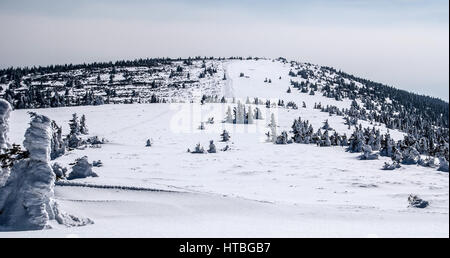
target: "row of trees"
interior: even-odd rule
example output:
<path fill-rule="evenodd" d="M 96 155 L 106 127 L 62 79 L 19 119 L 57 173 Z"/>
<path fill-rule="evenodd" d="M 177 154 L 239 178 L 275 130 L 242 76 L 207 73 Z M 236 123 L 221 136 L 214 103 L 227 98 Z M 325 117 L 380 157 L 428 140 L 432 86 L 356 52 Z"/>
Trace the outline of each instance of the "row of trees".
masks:
<path fill-rule="evenodd" d="M 305 73 L 305 69 L 300 68 L 298 74 L 291 71 L 289 76 L 296 77 L 301 74 L 308 76 L 301 76 L 303 80 L 299 82 L 291 80 L 291 85 L 303 93 L 310 91 L 322 91 L 323 96 L 337 100 L 348 98 L 353 100 L 349 109 L 340 109 L 335 106 L 316 104 L 314 108 L 319 109 L 323 112 L 327 112 L 331 115 L 345 116 L 346 124 L 350 127 L 357 124 L 359 119 L 372 123 L 385 124 L 388 129 L 395 129 L 407 133 L 410 145 L 415 145 L 415 149 L 421 154 L 436 157 L 441 157 L 448 161 L 449 157 L 448 151 L 449 139 L 449 107 L 447 103 L 439 99 L 407 92 L 347 74 L 329 67 L 321 67 L 318 71 Z M 322 82 L 320 87 L 315 83 L 311 83 L 309 79 L 315 79 Z M 333 74 L 336 76 L 325 76 L 325 74 Z M 355 100 L 360 100 L 361 105 Z"/>
<path fill-rule="evenodd" d="M 448 156 L 449 148 L 448 144 L 439 145 L 438 149 L 434 151 L 432 156 L 430 153 L 430 149 L 425 138 L 419 140 L 410 135 L 406 135 L 403 140 L 395 141 L 388 132 L 382 136 L 379 129 L 374 128 L 363 128 L 361 124 L 355 127 L 353 132 L 348 138 L 346 134 L 340 135 L 337 132 L 331 133 L 332 129 L 326 120 L 321 129 L 315 131 L 309 121 L 302 121 L 301 117 L 294 121 L 292 128 L 292 134 L 291 139 L 285 131 L 275 138 L 274 142 L 277 144 L 299 143 L 306 144 L 315 144 L 322 147 L 335 146 L 340 146 L 345 147 L 347 151 L 354 153 L 362 153 L 361 159 L 377 159 L 379 155 L 389 157 L 393 160 L 394 165 L 387 165 L 388 168 L 396 168 L 400 164 L 411 165 L 415 164 L 430 167 L 439 167 L 438 169 L 442 171 L 448 172 Z M 439 158 L 439 165 L 435 163 L 435 157 Z"/>
<path fill-rule="evenodd" d="M 225 122 L 227 123 L 240 124 L 253 124 L 255 119 L 256 120 L 262 120 L 263 118 L 262 113 L 259 107 L 255 107 L 255 109 L 254 109 L 250 106 L 248 107 L 240 102 L 241 101 L 238 101 L 237 106 L 233 108 L 233 111 L 229 105 L 226 114 Z"/>

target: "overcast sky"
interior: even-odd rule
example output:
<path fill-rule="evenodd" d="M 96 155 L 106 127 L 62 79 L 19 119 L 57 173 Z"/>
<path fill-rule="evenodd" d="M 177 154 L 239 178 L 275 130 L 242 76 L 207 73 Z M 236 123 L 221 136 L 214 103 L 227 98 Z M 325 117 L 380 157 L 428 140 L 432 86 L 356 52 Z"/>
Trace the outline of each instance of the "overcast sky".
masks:
<path fill-rule="evenodd" d="M 439 97 L 448 101 L 449 70 L 449 4 L 447 0 L 279 0 L 275 1 L 263 0 L 155 0 L 0 0 L 0 67 L 77 63 L 151 57 L 227 56 L 242 56 L 283 57 L 332 67 L 366 78 L 411 91 Z"/>

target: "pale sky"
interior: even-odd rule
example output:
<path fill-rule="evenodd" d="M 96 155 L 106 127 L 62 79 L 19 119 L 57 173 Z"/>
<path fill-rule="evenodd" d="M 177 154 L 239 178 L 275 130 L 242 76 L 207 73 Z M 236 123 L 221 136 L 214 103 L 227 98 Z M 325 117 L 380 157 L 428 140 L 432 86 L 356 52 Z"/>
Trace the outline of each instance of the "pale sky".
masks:
<path fill-rule="evenodd" d="M 296 60 L 334 67 L 348 73 L 396 87 L 449 100 L 449 72 L 449 4 L 447 0 L 299 0 L 231 0 L 225 1 L 199 0 L 0 0 L 0 67 L 77 63 L 151 57 L 227 56 L 240 56 L 283 57 Z"/>

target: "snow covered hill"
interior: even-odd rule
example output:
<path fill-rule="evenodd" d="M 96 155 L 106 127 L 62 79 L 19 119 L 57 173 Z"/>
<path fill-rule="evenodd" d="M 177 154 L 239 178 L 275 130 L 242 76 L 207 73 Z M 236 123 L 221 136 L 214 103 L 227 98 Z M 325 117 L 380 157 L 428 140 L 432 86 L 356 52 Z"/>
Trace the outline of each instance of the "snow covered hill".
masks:
<path fill-rule="evenodd" d="M 76 159 L 87 156 L 90 162 L 101 160 L 103 166 L 93 168 L 98 177 L 58 181 L 54 195 L 62 209 L 72 214 L 91 219 L 95 224 L 73 228 L 56 225 L 50 230 L 27 232 L 0 232 L 0 237 L 90 237 L 112 237 L 117 236 L 144 237 L 337 237 L 341 236 L 364 237 L 449 237 L 449 173 L 418 165 L 406 165 L 394 170 L 381 170 L 385 162 L 391 162 L 391 158 L 382 156 L 375 160 L 360 160 L 361 153 L 346 152 L 343 146 L 320 147 L 314 144 L 276 144 L 267 140 L 272 114 L 276 119 L 276 133 L 291 132 L 294 119 L 308 120 L 316 131 L 328 121 L 331 133 L 352 135 L 355 126 L 346 125 L 345 115 L 336 115 L 314 107 L 320 103 L 322 107 L 335 107 L 340 110 L 350 109 L 355 102 L 362 106 L 369 104 L 363 97 L 352 101 L 349 97 L 325 96 L 319 91 L 311 95 L 312 87 L 325 88 L 338 74 L 310 64 L 300 64 L 300 71 L 310 71 L 307 80 L 300 75 L 290 76 L 296 67 L 282 60 L 254 60 L 214 60 L 206 63 L 206 67 L 213 67 L 217 70 L 187 87 L 173 88 L 169 86 L 177 77 L 168 75 L 160 91 L 149 91 L 144 87 L 117 86 L 116 92 L 130 92 L 130 97 L 118 96 L 115 101 L 135 104 L 114 104 L 14 110 L 10 116 L 10 143 L 22 143 L 29 120 L 28 110 L 46 115 L 62 126 L 62 132 L 67 135 L 71 129 L 68 125 L 73 113 L 86 116 L 90 136 L 97 136 L 108 141 L 99 148 L 91 146 L 73 149 L 52 162 L 70 169 Z M 263 118 L 251 124 L 221 123 L 227 119 L 228 107 L 237 107 L 239 100 L 249 108 L 260 107 Z M 388 133 L 396 141 L 404 139 L 407 131 L 369 119 L 359 119 L 358 125 L 378 129 L 382 135 Z M 201 60 L 194 62 L 191 69 L 181 61 L 175 66 L 166 67 L 165 72 L 182 65 L 184 76 L 196 76 L 203 71 Z M 431 204 L 425 209 L 409 207 L 408 198 L 411 194 L 419 196 Z M 217 149 L 218 153 L 194 154 L 187 152 L 199 144 L 207 149 L 212 139 Z M 165 99 L 164 103 L 136 104 L 139 97 L 143 100 L 153 94 Z M 306 94 L 293 86 L 293 81 L 310 85 Z M 227 130 L 231 136 L 230 142 L 220 142 L 222 130 Z M 276 105 L 280 101 L 295 103 L 299 108 L 289 108 L 285 105 Z M 137 68 L 133 71 L 142 71 L 141 78 L 150 84 L 154 80 L 146 77 L 144 70 Z M 361 83 L 353 81 L 354 88 L 362 87 Z M 108 80 L 107 75 L 100 75 L 100 81 Z M 153 146 L 145 147 L 149 138 Z M 266 108 L 267 99 L 271 102 L 270 108 Z M 94 85 L 96 76 L 89 79 Z M 214 118 L 214 123 L 208 123 L 209 118 Z M 255 104 L 254 97 L 262 102 Z M 113 81 L 123 75 L 115 75 Z M 87 90 L 85 85 L 78 90 Z"/>

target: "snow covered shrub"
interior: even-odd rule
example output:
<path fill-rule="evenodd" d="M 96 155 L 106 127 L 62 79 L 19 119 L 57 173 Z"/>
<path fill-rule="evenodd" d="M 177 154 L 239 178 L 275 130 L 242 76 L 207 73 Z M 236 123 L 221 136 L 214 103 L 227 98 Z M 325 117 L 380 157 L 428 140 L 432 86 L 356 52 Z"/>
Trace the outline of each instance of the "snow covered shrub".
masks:
<path fill-rule="evenodd" d="M 363 150 L 362 148 L 364 144 L 365 140 L 365 138 L 363 132 L 357 128 L 353 133 L 350 138 L 349 141 L 349 145 L 347 149 L 347 151 L 352 152 L 362 152 Z"/>
<path fill-rule="evenodd" d="M 319 146 L 323 147 L 327 147 L 331 146 L 331 142 L 328 131 L 327 129 L 324 134 L 323 134 L 319 143 Z"/>
<path fill-rule="evenodd" d="M 394 170 L 401 167 L 401 165 L 399 163 L 395 162 L 391 163 L 385 162 L 383 167 L 382 170 Z"/>
<path fill-rule="evenodd" d="M 381 149 L 380 154 L 383 156 L 391 157 L 393 154 L 393 148 L 395 145 L 395 141 L 391 138 L 389 133 L 387 133 L 381 141 L 380 144 L 381 144 L 380 149 Z"/>
<path fill-rule="evenodd" d="M 403 157 L 401 152 L 400 152 L 397 148 L 391 157 L 392 160 L 399 163 L 402 162 Z"/>
<path fill-rule="evenodd" d="M 378 154 L 372 152 L 372 147 L 369 145 L 364 145 L 362 149 L 363 149 L 363 153 L 360 157 L 361 160 L 374 160 L 378 159 Z"/>
<path fill-rule="evenodd" d="M 230 150 L 230 149 L 229 145 L 227 145 L 222 149 L 220 150 L 224 152 L 225 152 L 229 150 Z"/>
<path fill-rule="evenodd" d="M 204 149 L 200 144 L 201 143 L 197 144 L 194 151 L 190 151 L 188 148 L 188 152 L 189 152 L 193 154 L 202 154 L 206 153 Z"/>
<path fill-rule="evenodd" d="M 410 165 L 417 164 L 421 158 L 419 152 L 413 147 L 411 146 L 407 148 L 402 152 L 402 163 L 408 165 Z"/>
<path fill-rule="evenodd" d="M 73 134 L 74 135 L 68 135 L 67 139 L 68 147 L 74 149 L 79 147 L 83 144 L 83 140 L 78 136 Z"/>
<path fill-rule="evenodd" d="M 230 139 L 231 138 L 228 132 L 229 131 L 224 130 L 222 134 L 220 135 L 222 138 L 222 140 L 220 141 L 224 142 L 228 142 Z"/>
<path fill-rule="evenodd" d="M 53 171 L 56 177 L 56 180 L 63 179 L 65 179 L 67 176 L 67 168 L 64 167 L 58 163 L 54 163 L 52 166 Z"/>
<path fill-rule="evenodd" d="M 280 136 L 278 136 L 275 142 L 277 144 L 288 144 L 288 136 L 286 131 L 283 131 Z"/>
<path fill-rule="evenodd" d="M 293 124 L 291 128 L 294 135 L 293 138 L 294 142 L 299 143 L 309 144 L 311 140 L 311 136 L 313 135 L 313 129 L 312 125 L 309 124 L 309 121 L 302 121 L 300 117 L 297 119 L 299 120 L 295 119 Z"/>
<path fill-rule="evenodd" d="M 429 202 L 422 199 L 416 195 L 412 195 L 412 194 L 408 197 L 409 207 L 420 208 L 425 208 L 429 206 Z"/>
<path fill-rule="evenodd" d="M 210 143 L 208 151 L 208 153 L 215 153 L 217 152 L 216 147 L 213 140 L 211 140 Z"/>
<path fill-rule="evenodd" d="M 96 161 L 93 161 L 93 165 L 92 163 L 93 167 L 102 167 L 103 165 L 102 161 L 100 160 Z"/>
<path fill-rule="evenodd" d="M 86 141 L 85 143 L 82 139 L 81 144 L 82 144 L 89 143 L 87 144 L 96 145 L 100 145 L 105 143 L 107 141 L 103 138 L 101 139 L 100 140 L 98 136 L 91 136 L 93 137 L 89 137 Z"/>
<path fill-rule="evenodd" d="M 290 108 L 294 110 L 297 110 L 298 108 L 297 104 L 294 102 L 291 101 L 287 103 L 286 108 L 290 109 L 288 108 Z"/>
<path fill-rule="evenodd" d="M 429 157 L 425 159 L 420 159 L 418 163 L 421 166 L 425 167 L 434 168 L 436 167 L 435 158 L 433 157 Z"/>
<path fill-rule="evenodd" d="M 439 159 L 440 164 L 438 170 L 439 171 L 445 172 L 449 172 L 449 161 L 445 159 L 446 158 L 441 156 Z"/>
<path fill-rule="evenodd" d="M 322 127 L 323 130 L 333 130 L 333 128 L 331 128 L 328 122 L 328 119 L 323 122 L 324 124 Z"/>
<path fill-rule="evenodd" d="M 51 120 L 47 117 L 33 113 L 30 113 L 32 120 L 25 134 L 25 139 L 23 144 L 29 153 L 29 157 L 15 162 L 11 170 L 11 174 L 8 179 L 4 187 L 0 188 L 0 230 L 38 230 L 50 227 L 48 223 L 51 220 L 55 220 L 59 223 L 69 226 L 79 226 L 93 223 L 89 220 L 79 219 L 60 211 L 57 204 L 53 199 L 54 191 L 55 174 L 49 164 L 52 134 L 51 125 Z"/>
<path fill-rule="evenodd" d="M 92 169 L 93 165 L 88 162 L 88 158 L 85 156 L 80 158 L 75 161 L 75 165 L 72 167 L 72 171 L 67 178 L 69 180 L 84 178 L 91 177 L 98 177 L 98 175 L 92 171 Z"/>

